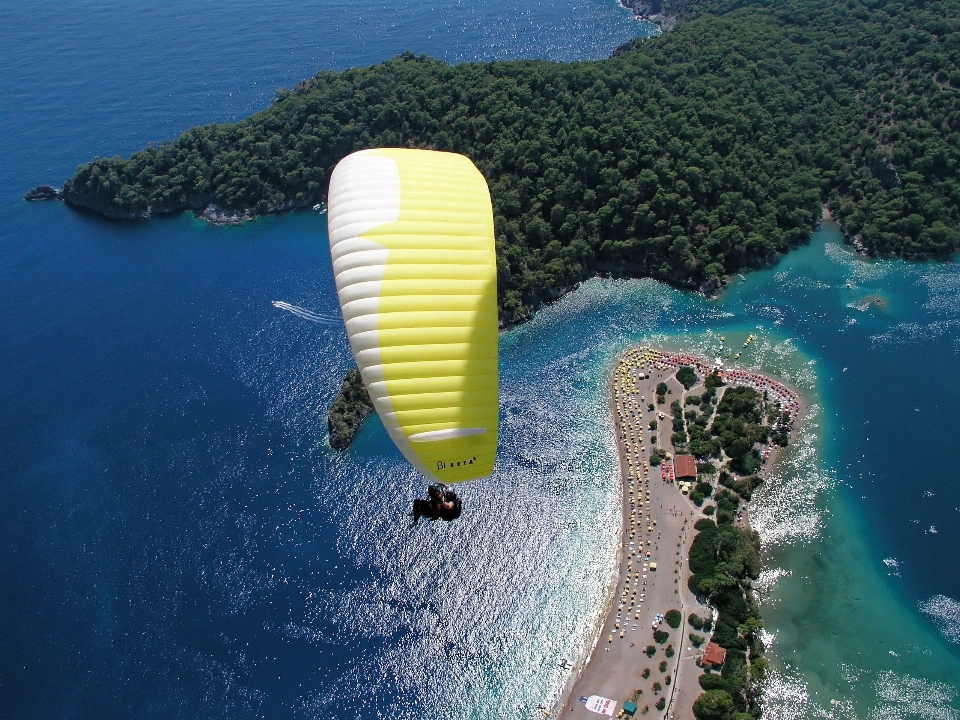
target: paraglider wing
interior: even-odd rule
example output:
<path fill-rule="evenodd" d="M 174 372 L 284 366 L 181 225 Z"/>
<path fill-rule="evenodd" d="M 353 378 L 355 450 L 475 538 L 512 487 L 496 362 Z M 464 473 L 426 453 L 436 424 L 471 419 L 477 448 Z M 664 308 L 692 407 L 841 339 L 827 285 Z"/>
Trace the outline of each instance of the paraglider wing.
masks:
<path fill-rule="evenodd" d="M 349 341 L 368 392 L 389 435 L 406 458 L 429 479 L 447 483 L 489 476 L 494 467 L 498 430 L 498 340 L 495 251 L 492 207 L 485 179 L 467 157 L 452 153 L 407 149 L 379 149 L 356 152 L 343 159 L 332 173 L 328 197 L 328 229 L 336 286 Z"/>

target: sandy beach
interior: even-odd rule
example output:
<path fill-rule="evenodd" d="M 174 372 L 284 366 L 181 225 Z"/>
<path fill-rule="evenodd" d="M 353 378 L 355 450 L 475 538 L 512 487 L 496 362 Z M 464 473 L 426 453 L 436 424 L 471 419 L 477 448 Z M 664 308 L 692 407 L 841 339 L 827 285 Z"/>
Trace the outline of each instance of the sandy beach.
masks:
<path fill-rule="evenodd" d="M 686 620 L 691 613 L 709 617 L 711 610 L 697 600 L 687 587 L 687 556 L 695 534 L 694 523 L 705 515 L 681 490 L 675 478 L 674 449 L 669 441 L 672 419 L 670 403 L 704 391 L 703 379 L 715 366 L 702 358 L 645 348 L 633 348 L 622 355 L 614 370 L 610 393 L 621 471 L 623 507 L 621 542 L 616 586 L 612 585 L 597 641 L 581 667 L 574 668 L 575 679 L 555 709 L 555 717 L 597 718 L 597 711 L 588 708 L 588 704 L 607 708 L 605 714 L 619 714 L 628 700 L 637 703 L 636 717 L 693 719 L 692 704 L 700 694 L 698 660 L 705 646 L 695 647 L 688 637 L 692 629 Z M 727 369 L 723 376 L 729 385 L 749 385 L 779 400 L 795 423 L 801 409 L 799 396 L 775 380 L 748 371 Z M 674 376 L 679 365 L 692 365 L 700 379 L 688 392 Z M 774 445 L 763 450 L 763 473 L 779 457 Z M 649 457 L 657 446 L 671 453 L 659 466 L 651 465 Z M 676 630 L 662 620 L 669 610 L 679 610 L 682 620 Z M 663 381 L 669 388 L 665 404 L 655 404 L 655 387 Z M 654 639 L 654 626 L 670 635 L 659 644 Z M 737 522 L 747 523 L 747 512 L 742 512 Z M 662 710 L 655 707 L 662 697 L 665 703 Z M 658 429 L 650 429 L 654 419 Z M 656 651 L 648 656 L 651 645 Z"/>

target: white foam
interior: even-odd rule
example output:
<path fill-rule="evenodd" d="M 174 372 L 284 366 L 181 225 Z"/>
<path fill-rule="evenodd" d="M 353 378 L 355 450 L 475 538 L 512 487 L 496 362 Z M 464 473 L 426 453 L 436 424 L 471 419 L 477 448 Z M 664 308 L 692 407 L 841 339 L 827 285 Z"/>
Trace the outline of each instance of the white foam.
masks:
<path fill-rule="evenodd" d="M 960 644 L 960 602 L 941 594 L 920 603 L 919 607 L 920 611 L 929 616 L 934 622 L 942 634 L 951 642 Z"/>
<path fill-rule="evenodd" d="M 870 683 L 876 697 L 876 703 L 862 715 L 858 714 L 851 699 L 816 699 L 811 696 L 803 677 L 795 668 L 788 667 L 782 671 L 771 667 L 762 689 L 761 705 L 764 720 L 808 720 L 813 719 L 846 720 L 914 720 L 918 718 L 934 720 L 960 720 L 960 713 L 951 707 L 956 694 L 955 688 L 945 683 L 931 681 L 892 671 L 871 672 L 845 665 L 841 668 L 843 679 L 852 686 Z"/>
<path fill-rule="evenodd" d="M 763 569 L 757 579 L 752 585 L 758 597 L 758 601 L 762 604 L 768 604 L 771 600 L 771 595 L 776 585 L 780 579 L 794 575 L 792 571 L 779 568 L 775 568 Z"/>
<path fill-rule="evenodd" d="M 951 685 L 917 678 L 904 674 L 900 674 L 892 671 L 880 672 L 875 682 L 875 688 L 879 702 L 867 715 L 868 720 L 906 720 L 910 718 L 924 718 L 924 720 L 958 720 L 960 714 L 949 706 L 957 692 Z"/>

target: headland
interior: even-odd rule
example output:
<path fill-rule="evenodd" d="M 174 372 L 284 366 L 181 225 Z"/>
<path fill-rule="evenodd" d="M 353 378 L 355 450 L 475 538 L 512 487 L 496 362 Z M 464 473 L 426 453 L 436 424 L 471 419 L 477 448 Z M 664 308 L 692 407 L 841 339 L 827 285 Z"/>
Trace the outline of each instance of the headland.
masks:
<path fill-rule="evenodd" d="M 745 504 L 777 459 L 804 407 L 798 394 L 774 379 L 749 371 L 723 368 L 720 357 L 713 363 L 694 356 L 641 347 L 626 351 L 614 368 L 610 399 L 618 445 L 623 497 L 622 534 L 616 589 L 612 587 L 596 643 L 555 710 L 556 717 L 591 718 L 597 715 L 693 718 L 693 705 L 703 693 L 737 711 L 756 710 L 756 683 L 767 667 L 758 633 L 762 625 L 750 585 L 759 573 L 759 539 L 750 529 Z"/>

